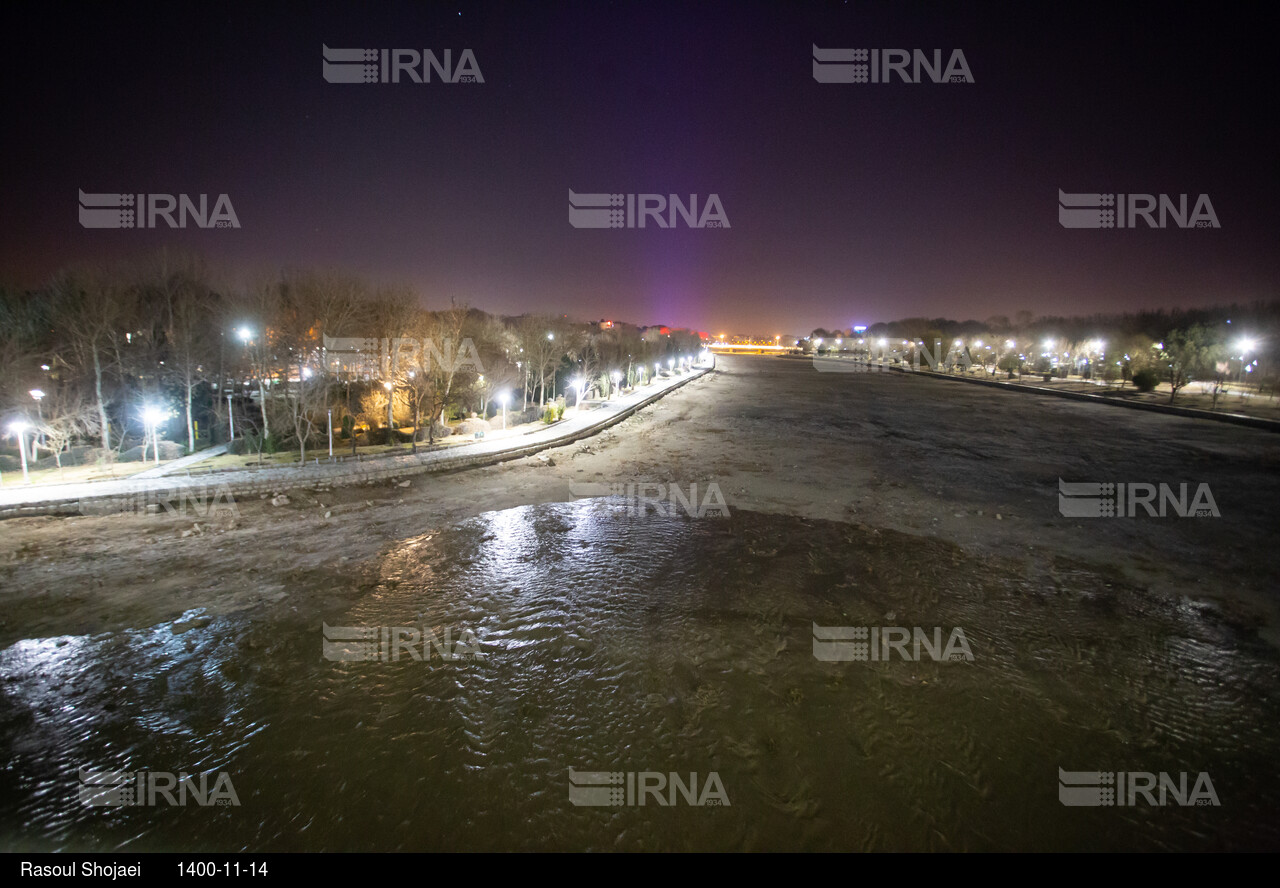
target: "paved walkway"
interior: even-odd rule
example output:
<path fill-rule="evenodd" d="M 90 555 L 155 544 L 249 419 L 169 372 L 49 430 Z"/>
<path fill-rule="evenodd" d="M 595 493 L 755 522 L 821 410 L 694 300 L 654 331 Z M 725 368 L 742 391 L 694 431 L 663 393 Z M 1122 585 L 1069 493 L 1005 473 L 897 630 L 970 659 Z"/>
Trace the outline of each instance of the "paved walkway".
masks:
<path fill-rule="evenodd" d="M 521 457 L 598 433 L 680 386 L 709 372 L 713 368 L 703 367 L 681 375 L 664 378 L 578 414 L 572 407 L 561 421 L 533 432 L 480 440 L 473 443 L 428 452 L 295 466 L 271 467 L 147 478 L 136 475 L 125 479 L 37 486 L 6 486 L 0 489 L 0 518 L 42 514 L 97 513 L 97 507 L 80 508 L 83 501 L 153 499 L 155 494 L 171 495 L 183 489 L 227 486 L 233 494 L 244 492 L 258 493 L 319 484 L 340 485 L 490 464 Z"/>
<path fill-rule="evenodd" d="M 1192 418 L 1237 424 L 1280 432 L 1280 420 L 1248 414 L 1233 413 L 1227 410 L 1214 410 L 1133 399 L 1134 389 L 1127 392 L 1112 389 L 1098 394 L 1087 391 L 1088 381 L 1070 380 L 1069 385 L 1086 385 L 1086 389 L 1057 387 L 1019 380 L 1015 381 L 983 375 L 954 374 L 877 361 L 870 362 L 851 359 L 815 355 L 812 359 L 813 367 L 821 372 L 841 373 L 889 372 L 915 374 L 928 378 L 973 384 L 1027 393 L 1045 395 Z"/>
<path fill-rule="evenodd" d="M 181 458 L 167 462 L 150 469 L 135 474 L 129 477 L 135 480 L 162 477 L 177 471 L 182 470 L 207 459 L 225 453 L 229 446 L 226 442 Z"/>

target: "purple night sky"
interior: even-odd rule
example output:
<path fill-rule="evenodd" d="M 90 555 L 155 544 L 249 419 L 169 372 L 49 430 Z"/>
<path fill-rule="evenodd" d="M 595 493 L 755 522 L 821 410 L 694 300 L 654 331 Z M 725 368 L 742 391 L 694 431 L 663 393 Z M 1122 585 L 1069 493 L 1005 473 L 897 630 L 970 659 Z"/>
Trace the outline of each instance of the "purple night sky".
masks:
<path fill-rule="evenodd" d="M 334 267 L 417 289 L 431 308 L 457 301 L 502 314 L 541 311 L 726 331 L 777 333 L 919 315 L 978 318 L 1021 310 L 1060 315 L 1275 299 L 1280 281 L 1278 151 L 1270 35 L 1261 8 L 1124 4 L 1121 9 L 1031 4 L 471 3 L 165 6 L 154 9 L 30 5 L 6 8 L 4 209 L 0 217 L 0 284 L 34 288 L 63 264 L 133 257 L 166 247 L 192 248 L 245 280 L 288 266 Z M 77 220 L 76 191 L 227 194 L 242 226 L 239 230 L 89 230 Z M 1058 189 L 1066 191 L 1209 195 L 1221 229 L 1067 230 L 1058 224 Z M 731 228 L 576 230 L 566 220 L 569 191 L 719 195 Z M 322 78 L 321 46 L 473 50 L 484 84 L 333 84 Z M 810 67 L 814 44 L 822 46 L 962 49 L 975 83 L 816 83 Z"/>

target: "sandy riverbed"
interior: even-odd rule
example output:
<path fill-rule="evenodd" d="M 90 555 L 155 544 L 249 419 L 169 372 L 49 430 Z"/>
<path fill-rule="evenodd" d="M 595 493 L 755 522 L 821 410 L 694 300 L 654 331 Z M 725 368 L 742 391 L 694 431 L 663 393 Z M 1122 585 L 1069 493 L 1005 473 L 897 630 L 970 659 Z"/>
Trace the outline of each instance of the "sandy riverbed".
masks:
<path fill-rule="evenodd" d="M 1024 571 L 1030 582 L 1049 582 L 1084 570 L 1158 595 L 1207 601 L 1235 623 L 1254 625 L 1273 644 L 1278 640 L 1280 572 L 1270 549 L 1279 520 L 1280 438 L 1267 432 L 891 374 L 819 374 L 807 362 L 768 357 L 721 357 L 717 373 L 682 388 L 614 428 L 583 442 L 498 466 L 412 479 L 409 488 L 386 484 L 327 490 L 289 489 L 290 505 L 240 500 L 232 514 L 20 519 L 0 523 L 0 646 L 23 638 L 90 634 L 153 625 L 202 606 L 210 615 L 257 608 L 274 617 L 309 619 L 376 576 L 378 555 L 395 542 L 487 511 L 574 499 L 571 483 L 661 482 L 718 486 L 730 508 L 842 521 L 940 539 Z M 1210 483 L 1221 518 L 1066 519 L 1058 513 L 1057 478 L 1076 480 Z"/>

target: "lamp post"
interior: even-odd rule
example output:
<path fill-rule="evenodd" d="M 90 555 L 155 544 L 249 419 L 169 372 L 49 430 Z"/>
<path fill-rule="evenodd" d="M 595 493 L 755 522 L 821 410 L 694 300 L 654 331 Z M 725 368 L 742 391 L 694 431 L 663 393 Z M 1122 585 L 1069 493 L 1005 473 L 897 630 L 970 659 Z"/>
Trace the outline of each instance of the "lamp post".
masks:
<path fill-rule="evenodd" d="M 160 409 L 153 407 L 145 407 L 143 413 L 143 417 L 145 426 L 144 439 L 143 459 L 145 462 L 145 438 L 148 431 L 152 437 L 154 460 L 155 464 L 159 465 L 158 444 L 158 423 L 164 419 L 164 414 Z"/>
<path fill-rule="evenodd" d="M 232 401 L 233 397 L 233 393 L 229 391 L 227 394 L 228 406 L 229 430 L 229 441 L 234 441 L 234 425 L 233 406 Z"/>
<path fill-rule="evenodd" d="M 507 423 L 506 414 L 508 402 L 510 398 L 510 393 L 505 390 L 499 393 L 498 397 L 502 406 L 503 424 L 503 430 L 505 431 L 507 427 Z"/>
<path fill-rule="evenodd" d="M 581 403 L 583 392 L 584 380 L 580 377 L 576 377 L 571 384 L 576 391 L 575 408 L 575 412 L 580 412 Z"/>
<path fill-rule="evenodd" d="M 615 390 L 619 388 L 619 383 L 621 379 L 621 372 L 614 370 L 611 375 L 611 378 L 613 382 L 613 386 Z"/>
<path fill-rule="evenodd" d="M 333 456 L 333 436 L 332 409 L 327 409 L 328 421 L 328 436 L 329 456 L 331 460 Z"/>
<path fill-rule="evenodd" d="M 270 435 L 269 420 L 265 389 L 266 359 L 264 353 L 262 370 L 260 374 L 253 355 L 250 351 L 250 367 L 251 377 L 256 377 L 259 388 L 263 426 L 262 432 L 264 439 Z M 245 345 L 246 349 L 252 344 L 253 336 L 251 329 L 246 326 L 241 326 L 237 331 L 237 335 Z"/>
<path fill-rule="evenodd" d="M 29 393 L 37 401 L 38 415 L 41 426 L 43 423 L 42 406 L 41 402 L 46 393 L 39 389 L 32 389 Z M 34 460 L 37 456 L 37 439 L 42 439 L 42 433 L 38 432 L 36 436 L 33 436 L 32 447 L 32 457 Z"/>
<path fill-rule="evenodd" d="M 1236 344 L 1240 352 L 1241 371 L 1238 377 L 1238 381 L 1242 381 L 1244 372 L 1251 372 L 1251 367 L 1246 371 L 1247 355 L 1256 349 L 1257 345 L 1256 340 L 1249 338 L 1243 338 Z"/>
<path fill-rule="evenodd" d="M 20 452 L 24 483 L 29 483 L 29 477 L 28 466 L 25 448 L 25 441 L 24 432 L 30 426 L 26 421 L 18 420 L 10 424 L 9 428 L 18 435 L 19 451 Z"/>

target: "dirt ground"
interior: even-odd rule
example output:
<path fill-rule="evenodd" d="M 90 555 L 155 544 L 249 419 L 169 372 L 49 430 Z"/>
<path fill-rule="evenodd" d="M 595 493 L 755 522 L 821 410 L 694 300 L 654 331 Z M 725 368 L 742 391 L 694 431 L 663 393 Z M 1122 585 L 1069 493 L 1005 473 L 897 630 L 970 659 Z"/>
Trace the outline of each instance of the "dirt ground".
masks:
<path fill-rule="evenodd" d="M 586 441 L 496 466 L 412 478 L 410 484 L 288 491 L 289 505 L 274 506 L 266 499 L 243 500 L 210 514 L 17 519 L 0 522 L 0 648 L 24 638 L 90 634 L 175 620 L 197 607 L 212 615 L 260 608 L 265 617 L 316 620 L 335 597 L 348 597 L 376 576 L 379 555 L 392 543 L 490 510 L 575 499 L 570 484 L 653 481 L 718 486 L 729 508 L 850 522 L 953 542 L 971 552 L 1023 564 L 1030 582 L 1085 569 L 1103 572 L 1159 596 L 1181 596 L 1222 610 L 1234 620 L 1255 624 L 1264 639 L 1280 645 L 1280 563 L 1271 552 L 1280 519 L 1280 435 L 1252 429 L 891 373 L 818 374 L 809 362 L 775 357 L 721 357 L 717 372 L 680 389 L 622 423 Z M 1221 518 L 1068 519 L 1058 513 L 1058 480 L 1209 484 Z"/>

